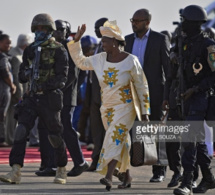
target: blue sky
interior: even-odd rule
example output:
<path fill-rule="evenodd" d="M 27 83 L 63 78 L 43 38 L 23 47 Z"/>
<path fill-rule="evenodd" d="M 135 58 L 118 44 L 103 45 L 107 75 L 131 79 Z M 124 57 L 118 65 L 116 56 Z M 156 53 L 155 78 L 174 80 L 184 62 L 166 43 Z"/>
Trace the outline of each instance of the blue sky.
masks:
<path fill-rule="evenodd" d="M 1 0 L 0 23 L 0 29 L 11 36 L 12 40 L 12 45 L 15 46 L 17 38 L 20 33 L 31 33 L 30 28 L 31 22 L 34 16 L 39 13 L 47 13 L 51 15 L 54 20 L 61 19 L 69 21 L 72 27 L 72 31 L 76 31 L 78 26 L 84 23 L 88 26 L 85 35 L 95 36 L 94 29 L 94 24 L 96 20 L 102 17 L 107 17 L 111 20 L 116 20 L 124 35 L 132 33 L 131 25 L 129 20 L 135 11 L 141 8 L 149 9 L 152 15 L 151 28 L 156 31 L 168 30 L 173 31 L 175 26 L 171 25 L 173 21 L 179 21 L 179 9 L 191 4 L 196 4 L 205 7 L 213 1 L 211 0 L 110 0 L 106 1 L 100 0 L 63 0 L 59 1 L 49 0 Z"/>

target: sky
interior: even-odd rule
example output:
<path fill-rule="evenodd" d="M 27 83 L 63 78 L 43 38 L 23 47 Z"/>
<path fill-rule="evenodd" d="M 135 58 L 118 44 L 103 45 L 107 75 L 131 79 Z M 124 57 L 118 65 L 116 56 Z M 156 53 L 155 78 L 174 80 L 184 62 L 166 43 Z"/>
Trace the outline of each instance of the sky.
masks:
<path fill-rule="evenodd" d="M 47 13 L 51 15 L 54 20 L 60 19 L 65 20 L 71 23 L 71 31 L 75 33 L 79 25 L 86 24 L 87 28 L 85 35 L 90 35 L 95 37 L 94 26 L 96 20 L 102 17 L 106 17 L 110 20 L 116 20 L 119 27 L 121 28 L 123 35 L 126 35 L 132 33 L 131 25 L 129 20 L 133 15 L 136 10 L 143 8 L 148 9 L 152 15 L 152 20 L 150 26 L 152 29 L 159 32 L 163 30 L 169 30 L 170 32 L 174 31 L 175 27 L 172 23 L 174 21 L 179 21 L 179 9 L 187 6 L 193 4 L 199 5 L 205 7 L 210 4 L 214 0 L 110 0 L 106 1 L 102 0 L 0 0 L 1 5 L 0 18 L 0 30 L 11 36 L 12 42 L 12 46 L 16 45 L 17 38 L 19 34 L 27 34 L 31 33 L 31 23 L 34 16 L 40 13 Z M 33 33 L 31 37 L 34 37 Z"/>

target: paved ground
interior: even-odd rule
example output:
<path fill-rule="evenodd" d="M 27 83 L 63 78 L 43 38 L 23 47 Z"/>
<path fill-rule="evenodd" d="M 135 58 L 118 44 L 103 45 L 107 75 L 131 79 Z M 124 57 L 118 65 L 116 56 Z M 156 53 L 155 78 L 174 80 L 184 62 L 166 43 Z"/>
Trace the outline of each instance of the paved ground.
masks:
<path fill-rule="evenodd" d="M 173 189 L 166 187 L 172 175 L 172 172 L 168 170 L 166 180 L 161 183 L 150 183 L 148 182 L 151 176 L 151 166 L 144 166 L 136 168 L 132 167 L 131 172 L 133 179 L 132 185 L 130 189 L 122 190 L 117 189 L 117 185 L 120 183 L 115 177 L 114 179 L 112 191 L 108 192 L 106 191 L 104 186 L 99 183 L 99 179 L 102 177 L 100 174 L 93 172 L 94 173 L 85 172 L 78 177 L 68 177 L 67 184 L 63 185 L 57 184 L 52 183 L 54 177 L 39 177 L 34 174 L 35 170 L 37 170 L 39 166 L 39 163 L 27 163 L 23 169 L 22 167 L 22 180 L 20 185 L 7 184 L 0 182 L 0 195 L 7 195 L 5 194 L 13 195 L 17 194 L 22 195 L 46 195 L 50 194 L 63 195 L 69 195 L 101 194 L 121 194 L 130 195 L 134 194 L 141 195 L 157 195 L 155 194 L 164 195 L 173 194 Z M 8 172 L 11 168 L 7 165 L 0 164 L 0 174 L 4 174 Z M 211 195 L 215 195 L 215 190 L 210 190 L 205 194 Z M 71 161 L 67 166 L 68 171 L 73 166 Z M 212 163 L 212 166 L 215 174 L 215 158 Z"/>

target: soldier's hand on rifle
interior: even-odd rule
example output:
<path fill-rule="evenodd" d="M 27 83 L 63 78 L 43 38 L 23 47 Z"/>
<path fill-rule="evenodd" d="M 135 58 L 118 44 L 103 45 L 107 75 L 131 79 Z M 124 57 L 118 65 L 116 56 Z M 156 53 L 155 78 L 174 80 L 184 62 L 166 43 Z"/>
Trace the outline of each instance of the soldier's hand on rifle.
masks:
<path fill-rule="evenodd" d="M 176 53 L 175 52 L 171 52 L 170 55 L 170 59 L 171 63 L 176 64 L 178 64 L 178 57 Z"/>
<path fill-rule="evenodd" d="M 86 25 L 84 24 L 82 24 L 81 29 L 79 25 L 78 28 L 77 32 L 74 37 L 74 41 L 77 42 L 79 41 L 86 30 Z"/>
<path fill-rule="evenodd" d="M 169 104 L 168 100 L 164 100 L 162 104 L 162 109 L 165 111 L 169 110 Z"/>

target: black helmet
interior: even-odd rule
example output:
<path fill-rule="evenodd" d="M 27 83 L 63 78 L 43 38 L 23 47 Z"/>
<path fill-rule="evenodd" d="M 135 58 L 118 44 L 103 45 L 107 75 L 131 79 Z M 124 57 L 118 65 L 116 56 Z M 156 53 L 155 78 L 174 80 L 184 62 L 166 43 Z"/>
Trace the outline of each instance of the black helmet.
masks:
<path fill-rule="evenodd" d="M 67 27 L 67 25 L 65 21 L 58 19 L 60 20 L 56 20 L 55 23 L 57 31 L 59 29 L 66 29 Z"/>
<path fill-rule="evenodd" d="M 42 26 L 46 26 L 50 28 L 50 30 L 54 31 L 55 29 L 56 31 L 56 27 L 54 21 L 50 15 L 43 13 L 41 14 L 39 14 L 34 17 L 32 21 L 31 27 L 31 31 L 34 32 L 35 32 L 35 27 L 40 25 Z"/>
<path fill-rule="evenodd" d="M 206 22 L 207 20 L 207 14 L 205 9 L 197 5 L 190 5 L 186 7 L 182 10 L 182 11 L 180 15 L 185 19 L 191 21 L 199 21 Z"/>
<path fill-rule="evenodd" d="M 72 33 L 71 30 L 71 25 L 68 21 L 64 21 L 66 24 L 66 29 L 67 33 L 66 34 L 66 38 L 68 38 L 71 34 Z"/>

